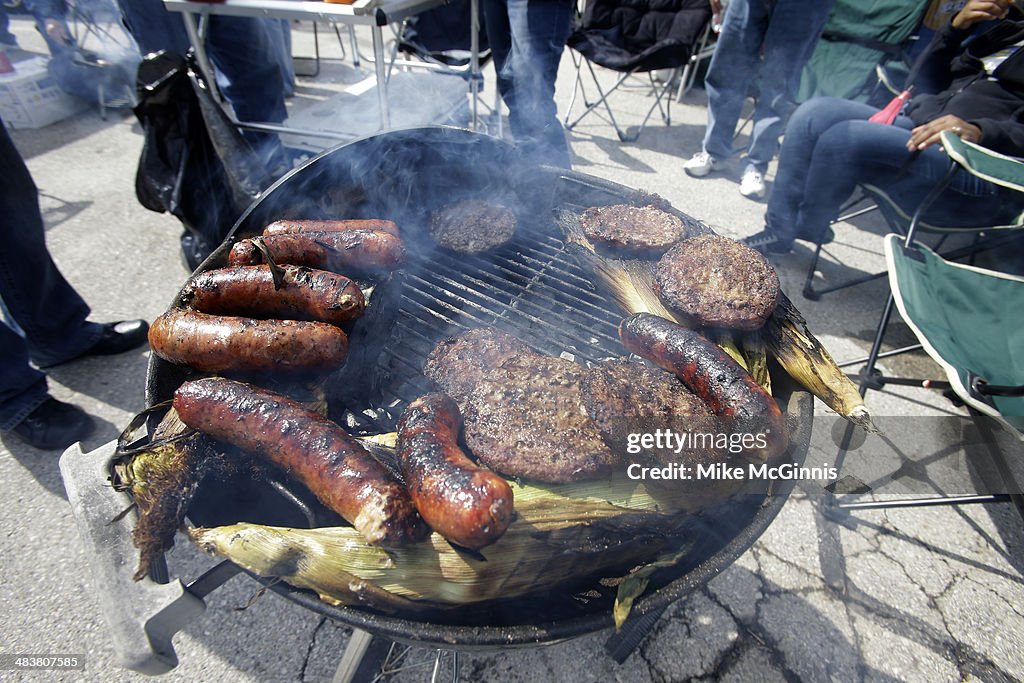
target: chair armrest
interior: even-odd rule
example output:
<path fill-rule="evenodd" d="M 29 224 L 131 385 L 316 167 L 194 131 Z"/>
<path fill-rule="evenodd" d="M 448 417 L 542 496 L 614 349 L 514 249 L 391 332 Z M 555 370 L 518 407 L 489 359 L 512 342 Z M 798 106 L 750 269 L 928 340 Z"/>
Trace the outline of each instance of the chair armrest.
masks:
<path fill-rule="evenodd" d="M 995 184 L 1020 192 L 1024 192 L 1024 159 L 1003 155 L 962 139 L 949 131 L 942 131 L 941 136 L 942 144 L 948 155 L 972 174 Z"/>

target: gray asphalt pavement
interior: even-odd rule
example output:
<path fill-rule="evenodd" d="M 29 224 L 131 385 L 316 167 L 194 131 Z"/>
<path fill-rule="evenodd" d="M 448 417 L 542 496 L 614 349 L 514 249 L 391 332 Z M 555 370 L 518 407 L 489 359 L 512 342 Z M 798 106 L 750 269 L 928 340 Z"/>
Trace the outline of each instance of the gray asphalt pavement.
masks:
<path fill-rule="evenodd" d="M 462 681 L 672 682 L 691 680 L 766 681 L 1024 681 L 1024 524 L 1008 505 L 859 512 L 840 524 L 825 515 L 820 487 L 807 485 L 788 501 L 775 523 L 734 565 L 667 611 L 638 650 L 620 666 L 603 653 L 606 632 L 542 648 L 463 654 Z M 179 221 L 144 209 L 134 198 L 134 174 L 142 144 L 141 130 L 130 114 L 88 112 L 45 128 L 11 132 L 39 187 L 50 249 L 65 275 L 93 307 L 93 319 L 154 318 L 164 310 L 187 276 L 178 252 Z M 0 672 L 0 680 L 137 682 L 147 678 L 120 667 L 97 607 L 94 585 L 58 471 L 58 453 L 36 451 L 7 434 L 0 439 L 0 496 L 7 502 L 0 517 L 0 621 L 3 637 L 0 653 L 84 654 L 84 671 Z M 161 678 L 168 681 L 330 681 L 350 630 L 273 594 L 257 595 L 257 583 L 237 576 L 207 599 L 207 611 L 174 638 L 181 665 Z M 656 193 L 728 236 L 739 237 L 761 230 L 764 205 L 738 195 L 739 166 L 705 180 L 687 178 L 680 162 L 699 148 L 705 120 L 703 92 L 697 89 L 673 106 L 671 127 L 655 119 L 636 143 L 622 144 L 604 120 L 588 118 L 570 134 L 576 170 Z M 84 359 L 49 372 L 52 394 L 87 409 L 98 426 L 82 447 L 93 450 L 111 441 L 144 406 L 143 388 L 148 349 L 113 357 Z M 802 244 L 792 254 L 773 259 L 786 289 L 827 348 L 840 360 L 865 355 L 884 301 L 886 286 L 878 281 L 813 303 L 799 296 L 811 251 Z M 964 413 L 924 389 L 900 388 L 869 394 L 868 405 L 888 425 L 881 448 L 903 453 L 951 452 L 953 474 L 971 475 L 956 446 L 945 452 Z M 840 226 L 821 274 L 828 279 L 883 268 L 880 219 L 868 217 Z M 357 78 L 350 65 L 326 63 L 317 79 L 301 79 L 291 112 L 311 106 Z M 168 559 L 172 575 L 190 579 L 215 563 L 180 536 Z M 815 439 L 808 463 L 832 463 L 834 416 L 818 402 Z M 406 654 L 395 681 L 428 681 L 435 652 L 417 648 Z M 639 79 L 615 100 L 622 121 L 635 124 L 650 103 Z M 12 24 L 26 48 L 44 50 L 31 25 L 19 17 Z M 568 104 L 573 75 L 567 55 L 560 76 L 558 98 L 562 112 Z M 887 369 L 938 371 L 921 358 L 886 362 Z M 296 28 L 296 54 L 310 54 L 309 25 Z"/>

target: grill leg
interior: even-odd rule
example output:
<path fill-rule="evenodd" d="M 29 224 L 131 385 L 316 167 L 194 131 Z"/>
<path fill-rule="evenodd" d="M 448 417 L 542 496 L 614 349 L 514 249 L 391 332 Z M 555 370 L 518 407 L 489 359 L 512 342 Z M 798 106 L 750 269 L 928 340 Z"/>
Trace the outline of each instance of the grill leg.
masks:
<path fill-rule="evenodd" d="M 367 632 L 354 628 L 338 666 L 332 679 L 332 683 L 360 683 L 373 680 L 379 673 L 390 647 L 390 642 L 385 639 L 378 638 Z"/>

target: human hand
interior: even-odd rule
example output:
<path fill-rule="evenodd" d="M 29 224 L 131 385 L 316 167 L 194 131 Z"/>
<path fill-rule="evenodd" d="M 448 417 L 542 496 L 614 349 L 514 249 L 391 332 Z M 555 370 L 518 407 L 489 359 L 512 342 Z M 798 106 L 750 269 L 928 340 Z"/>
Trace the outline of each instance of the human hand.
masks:
<path fill-rule="evenodd" d="M 982 133 L 980 128 L 953 115 L 946 115 L 915 128 L 911 132 L 911 136 L 906 147 L 910 151 L 918 151 L 941 142 L 940 133 L 948 130 L 959 136 L 963 140 L 976 143 L 980 141 Z"/>
<path fill-rule="evenodd" d="M 47 35 L 54 40 L 64 45 L 71 45 L 72 41 L 66 25 L 62 21 L 51 18 L 45 20 L 44 25 Z"/>
<path fill-rule="evenodd" d="M 723 10 L 723 0 L 709 0 L 711 10 L 714 15 L 719 15 Z"/>
<path fill-rule="evenodd" d="M 1012 0 L 968 0 L 964 7 L 953 17 L 952 24 L 955 29 L 964 30 L 981 21 L 996 20 L 1005 18 L 1012 4 Z"/>

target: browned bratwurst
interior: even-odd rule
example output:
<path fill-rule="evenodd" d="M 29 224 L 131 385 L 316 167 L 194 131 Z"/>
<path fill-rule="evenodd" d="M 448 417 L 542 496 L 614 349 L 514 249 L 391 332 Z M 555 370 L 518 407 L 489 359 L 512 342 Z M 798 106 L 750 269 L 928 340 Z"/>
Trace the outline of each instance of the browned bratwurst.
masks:
<path fill-rule="evenodd" d="M 299 266 L 284 266 L 281 287 L 277 289 L 269 265 L 254 266 L 235 266 L 207 271 L 193 276 L 187 284 L 183 296 L 185 305 L 205 313 L 281 319 L 319 321 L 338 325 L 359 317 L 365 308 L 365 299 L 359 287 L 348 278 L 331 272 Z"/>
<path fill-rule="evenodd" d="M 450 541 L 464 547 L 478 549 L 495 542 L 506 530 L 513 518 L 513 493 L 511 487 L 502 477 L 473 463 L 457 445 L 460 415 L 456 402 L 444 393 L 431 393 L 417 399 L 407 406 L 398 425 L 398 447 L 402 470 L 411 497 L 424 520 L 436 531 Z"/>
<path fill-rule="evenodd" d="M 263 236 L 312 232 L 339 232 L 349 230 L 375 230 L 385 232 L 400 237 L 398 226 L 393 221 L 381 219 L 347 219 L 343 220 L 280 220 L 272 222 L 263 229 Z"/>
<path fill-rule="evenodd" d="M 154 352 L 163 359 L 205 372 L 317 374 L 326 374 L 340 366 L 346 357 L 348 343 L 346 335 L 340 328 L 326 323 L 283 320 L 256 320 L 249 318 L 211 315 L 192 310 L 174 308 L 158 317 L 149 328 L 149 342 Z"/>
<path fill-rule="evenodd" d="M 628 350 L 677 375 L 688 388 L 705 401 L 715 415 L 729 419 L 732 433 L 764 434 L 764 449 L 759 444 L 743 450 L 746 455 L 761 459 L 766 459 L 781 452 L 787 444 L 782 413 L 774 399 L 733 359 L 718 346 L 706 338 L 673 322 L 649 313 L 637 313 L 622 321 L 619 328 L 620 339 Z"/>
<path fill-rule="evenodd" d="M 207 378 L 183 383 L 175 393 L 173 406 L 184 423 L 212 437 L 268 459 L 286 470 L 311 490 L 321 502 L 347 520 L 371 543 L 394 545 L 422 540 L 429 533 L 404 486 L 337 424 L 283 396 L 251 385 L 222 378 Z"/>
<path fill-rule="evenodd" d="M 261 238 L 274 261 L 279 264 L 301 265 L 337 272 L 355 272 L 372 275 L 389 272 L 405 264 L 407 255 L 402 240 L 386 232 L 370 230 L 348 230 L 340 232 L 316 232 L 273 235 Z M 257 265 L 264 262 L 263 254 L 251 240 L 243 240 L 232 247 L 228 259 L 229 265 Z"/>

